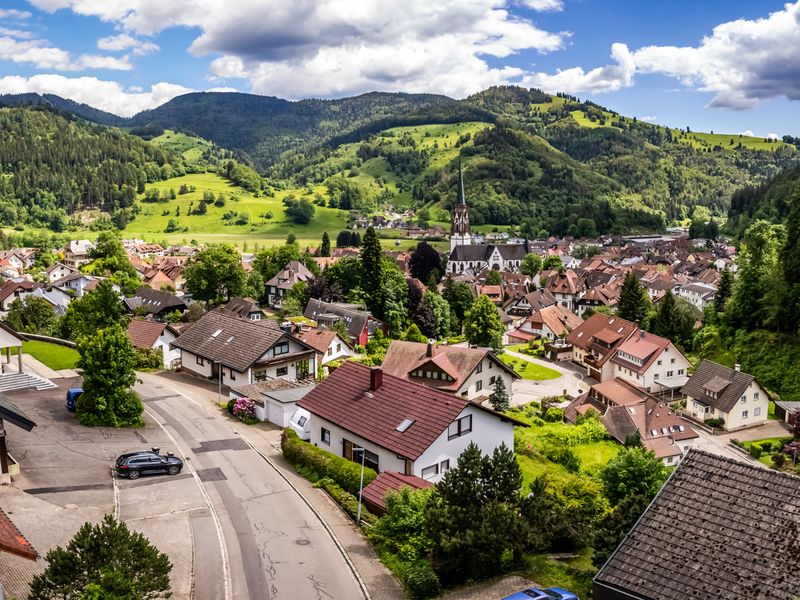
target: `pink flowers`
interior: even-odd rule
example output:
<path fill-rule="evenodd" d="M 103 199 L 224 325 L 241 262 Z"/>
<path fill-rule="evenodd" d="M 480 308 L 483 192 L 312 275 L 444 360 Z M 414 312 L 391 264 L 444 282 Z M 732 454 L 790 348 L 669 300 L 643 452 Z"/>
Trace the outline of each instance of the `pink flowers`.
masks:
<path fill-rule="evenodd" d="M 239 398 L 236 402 L 233 408 L 233 415 L 243 421 L 251 421 L 256 419 L 255 404 L 250 398 Z"/>

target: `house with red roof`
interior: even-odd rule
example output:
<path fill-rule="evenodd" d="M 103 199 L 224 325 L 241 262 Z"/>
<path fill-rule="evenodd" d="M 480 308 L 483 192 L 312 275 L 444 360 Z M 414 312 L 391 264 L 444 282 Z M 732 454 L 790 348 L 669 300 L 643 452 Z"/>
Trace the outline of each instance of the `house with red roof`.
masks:
<path fill-rule="evenodd" d="M 439 345 L 397 340 L 393 340 L 386 352 L 382 365 L 385 373 L 473 400 L 488 398 L 494 391 L 497 380 L 502 379 L 509 394 L 514 380 L 519 378 L 518 374 L 504 363 L 489 349 Z"/>
<path fill-rule="evenodd" d="M 688 381 L 688 370 L 691 365 L 686 357 L 667 339 L 639 329 L 634 334 L 620 344 L 611 360 L 614 376 L 627 381 L 650 392 L 658 392 L 680 388 Z"/>
<path fill-rule="evenodd" d="M 514 427 L 528 425 L 461 397 L 412 381 L 384 373 L 381 367 L 369 367 L 353 362 L 346 362 L 296 403 L 311 414 L 311 443 L 332 453 L 366 465 L 381 473 L 387 471 L 415 476 L 436 484 L 445 472 L 456 465 L 459 457 L 470 443 L 474 443 L 485 453 L 491 453 L 502 444 L 513 449 Z"/>

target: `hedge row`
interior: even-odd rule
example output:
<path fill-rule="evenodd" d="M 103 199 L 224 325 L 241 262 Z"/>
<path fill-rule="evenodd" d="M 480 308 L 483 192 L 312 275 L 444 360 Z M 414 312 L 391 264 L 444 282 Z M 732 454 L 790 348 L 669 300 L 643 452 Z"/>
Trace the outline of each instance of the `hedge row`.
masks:
<path fill-rule="evenodd" d="M 329 477 L 325 477 L 316 482 L 315 486 L 322 489 L 329 494 L 334 501 L 355 521 L 358 514 L 358 500 L 356 496 L 348 492 L 338 485 Z M 361 517 L 362 522 L 373 524 L 377 521 L 377 517 L 368 511 L 362 504 Z"/>
<path fill-rule="evenodd" d="M 292 429 L 284 429 L 281 439 L 281 446 L 284 457 L 296 467 L 304 467 L 316 473 L 321 477 L 327 477 L 331 479 L 342 488 L 352 494 L 358 494 L 360 489 L 361 465 L 326 451 L 301 440 Z M 363 486 L 367 485 L 377 477 L 377 473 L 369 468 L 364 468 L 364 475 Z"/>

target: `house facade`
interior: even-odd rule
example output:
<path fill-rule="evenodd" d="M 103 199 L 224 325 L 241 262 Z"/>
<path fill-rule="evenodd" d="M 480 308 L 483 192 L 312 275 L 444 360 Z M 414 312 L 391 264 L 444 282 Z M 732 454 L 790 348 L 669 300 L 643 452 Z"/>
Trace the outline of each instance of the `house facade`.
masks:
<path fill-rule="evenodd" d="M 341 303 L 331 303 L 312 298 L 308 302 L 304 312 L 305 317 L 314 321 L 319 325 L 331 328 L 338 323 L 343 323 L 353 345 L 365 346 L 370 338 L 374 336 L 376 331 L 380 330 L 386 333 L 386 327 L 381 321 L 373 317 L 369 311 L 360 309 L 357 305 Z"/>
<path fill-rule="evenodd" d="M 154 321 L 139 319 L 133 319 L 128 325 L 127 332 L 133 346 L 139 348 L 153 349 L 158 351 L 162 354 L 163 363 L 166 368 L 173 368 L 180 363 L 181 351 L 170 346 L 176 340 L 178 333 L 171 325 Z"/>
<path fill-rule="evenodd" d="M 742 372 L 737 365 L 732 369 L 708 360 L 702 360 L 693 374 L 682 388 L 682 392 L 687 396 L 686 415 L 703 422 L 709 419 L 721 419 L 725 422 L 721 427 L 726 430 L 736 430 L 761 424 L 768 419 L 769 396 L 766 390 L 757 382 L 753 376 Z"/>
<path fill-rule="evenodd" d="M 620 344 L 611 360 L 613 376 L 625 380 L 650 392 L 659 392 L 678 389 L 684 385 L 688 379 L 688 370 L 691 364 L 671 342 L 665 338 L 637 329 L 637 331 L 626 340 Z"/>
<path fill-rule="evenodd" d="M 304 264 L 296 260 L 290 262 L 278 273 L 265 284 L 268 305 L 274 308 L 281 308 L 285 295 L 298 283 L 307 282 L 314 278 L 313 274 Z"/>
<path fill-rule="evenodd" d="M 456 466 L 460 455 L 472 441 L 486 454 L 502 444 L 513 449 L 514 426 L 525 424 L 453 395 L 410 381 L 384 374 L 380 366 L 371 368 L 352 362 L 346 362 L 297 403 L 311 414 L 311 443 L 332 453 L 357 462 L 364 460 L 365 465 L 380 472 L 389 471 L 416 476 L 435 483 L 451 468 Z"/>
<path fill-rule="evenodd" d="M 469 348 L 394 340 L 390 345 L 385 355 L 382 365 L 384 372 L 390 375 L 460 396 L 469 400 L 484 399 L 494 393 L 498 379 L 502 379 L 509 396 L 513 382 L 520 377 L 496 356 L 491 350 L 483 348 Z"/>
<path fill-rule="evenodd" d="M 345 359 L 351 356 L 355 353 L 349 341 L 345 340 L 335 330 L 313 328 L 295 333 L 295 337 L 317 351 L 318 365 L 320 368 L 334 361 Z"/>
<path fill-rule="evenodd" d="M 699 282 L 695 282 L 680 287 L 678 290 L 678 296 L 687 301 L 702 312 L 709 304 L 713 303 L 717 289 L 715 285 Z"/>

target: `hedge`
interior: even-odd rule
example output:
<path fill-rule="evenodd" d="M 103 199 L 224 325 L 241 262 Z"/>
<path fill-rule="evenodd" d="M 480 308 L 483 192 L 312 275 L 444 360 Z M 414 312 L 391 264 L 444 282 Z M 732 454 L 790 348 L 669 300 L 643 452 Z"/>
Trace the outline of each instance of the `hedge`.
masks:
<path fill-rule="evenodd" d="M 356 496 L 348 492 L 338 485 L 329 477 L 325 477 L 316 482 L 315 486 L 327 492 L 336 503 L 355 521 L 358 515 L 358 500 Z M 362 502 L 361 518 L 362 522 L 373 524 L 377 521 L 377 517 L 368 511 Z"/>
<path fill-rule="evenodd" d="M 294 431 L 288 428 L 283 431 L 281 439 L 281 446 L 284 457 L 296 467 L 303 467 L 316 473 L 321 477 L 328 477 L 345 490 L 353 494 L 358 494 L 360 489 L 361 465 L 357 463 L 335 455 L 300 439 Z M 363 483 L 365 487 L 377 477 L 377 473 L 371 468 L 364 468 L 364 476 Z"/>

